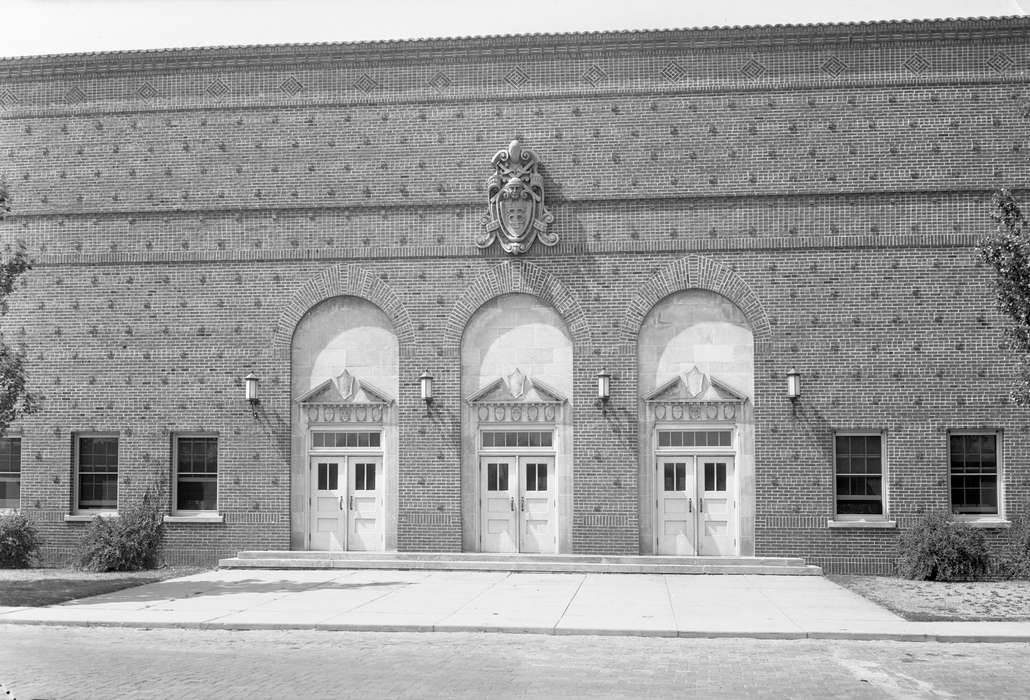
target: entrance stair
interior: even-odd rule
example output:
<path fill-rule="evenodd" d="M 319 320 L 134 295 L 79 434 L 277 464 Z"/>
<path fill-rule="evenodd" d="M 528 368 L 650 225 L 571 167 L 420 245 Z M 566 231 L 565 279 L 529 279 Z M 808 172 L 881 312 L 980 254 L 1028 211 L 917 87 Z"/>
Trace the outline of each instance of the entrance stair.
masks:
<path fill-rule="evenodd" d="M 301 551 L 240 551 L 237 557 L 219 560 L 219 567 L 226 569 L 361 569 L 588 573 L 768 575 L 822 575 L 821 567 L 806 565 L 802 558 L 781 557 L 647 556 L 464 553 Z"/>

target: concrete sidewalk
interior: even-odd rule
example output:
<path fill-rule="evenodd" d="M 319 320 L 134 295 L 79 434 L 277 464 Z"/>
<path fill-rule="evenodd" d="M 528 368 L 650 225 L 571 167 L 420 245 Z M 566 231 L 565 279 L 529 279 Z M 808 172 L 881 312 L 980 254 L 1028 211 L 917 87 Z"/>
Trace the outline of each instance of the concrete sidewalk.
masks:
<path fill-rule="evenodd" d="M 1030 622 L 910 622 L 820 576 L 719 576 L 363 570 L 216 570 L 44 608 L 0 608 L 0 623 L 225 629 L 306 629 L 364 631 L 477 631 L 523 633 L 708 637 L 877 639 L 915 641 L 1030 641 Z"/>

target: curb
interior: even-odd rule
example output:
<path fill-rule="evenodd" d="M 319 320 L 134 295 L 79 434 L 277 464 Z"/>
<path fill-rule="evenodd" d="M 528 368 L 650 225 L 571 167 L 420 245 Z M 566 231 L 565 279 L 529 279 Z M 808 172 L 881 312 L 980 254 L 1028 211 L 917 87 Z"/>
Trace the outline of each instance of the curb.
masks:
<path fill-rule="evenodd" d="M 4 620 L 0 617 L 0 625 L 121 628 L 126 629 L 178 629 L 244 631 L 283 631 L 294 630 L 340 632 L 534 634 L 558 636 L 623 636 L 659 638 L 796 640 L 875 641 L 960 643 L 1030 643 L 1030 632 L 1010 635 L 1002 634 L 939 633 L 856 631 L 761 631 L 587 628 L 521 627 L 479 625 L 429 625 L 407 624 L 385 625 L 313 623 L 223 623 L 215 621 L 201 623 L 58 620 Z"/>

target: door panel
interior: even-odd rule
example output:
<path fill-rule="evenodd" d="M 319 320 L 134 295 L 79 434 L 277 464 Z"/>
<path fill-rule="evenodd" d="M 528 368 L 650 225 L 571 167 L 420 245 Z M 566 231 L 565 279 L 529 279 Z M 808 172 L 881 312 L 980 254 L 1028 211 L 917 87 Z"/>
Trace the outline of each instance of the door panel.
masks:
<path fill-rule="evenodd" d="M 689 456 L 677 456 L 675 457 L 660 457 L 657 461 L 656 483 L 658 494 L 658 553 L 683 556 L 691 556 L 696 554 L 696 516 L 695 512 L 696 490 L 696 482 L 694 458 Z"/>
<path fill-rule="evenodd" d="M 700 463 L 701 494 L 700 511 L 701 553 L 705 555 L 732 555 L 736 553 L 736 520 L 734 492 L 734 460 L 728 457 L 708 458 L 697 458 Z"/>
<path fill-rule="evenodd" d="M 550 457 L 523 457 L 519 459 L 521 492 L 520 497 L 520 536 L 519 551 L 530 553 L 552 553 L 556 551 L 556 538 L 554 459 Z"/>
<path fill-rule="evenodd" d="M 481 457 L 480 463 L 481 513 L 481 551 L 513 553 L 518 551 L 518 529 L 516 509 L 516 500 L 518 484 L 516 470 L 516 459 L 508 457 Z"/>
<path fill-rule="evenodd" d="M 311 507 L 310 550 L 341 550 L 345 548 L 345 532 L 344 501 L 346 490 L 346 477 L 345 460 L 338 458 L 311 458 L 310 465 Z"/>
<path fill-rule="evenodd" d="M 377 457 L 350 457 L 348 481 L 349 490 L 348 511 L 348 549 L 356 551 L 381 551 L 384 547 L 384 501 L 382 487 L 382 459 Z"/>

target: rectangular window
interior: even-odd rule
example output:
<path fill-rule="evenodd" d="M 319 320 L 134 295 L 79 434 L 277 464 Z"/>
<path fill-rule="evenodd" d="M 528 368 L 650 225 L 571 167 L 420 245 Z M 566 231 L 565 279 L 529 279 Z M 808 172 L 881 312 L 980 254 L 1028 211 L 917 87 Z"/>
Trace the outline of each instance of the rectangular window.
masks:
<path fill-rule="evenodd" d="M 551 431 L 483 431 L 482 436 L 482 447 L 521 447 L 525 448 L 552 447 L 553 435 Z"/>
<path fill-rule="evenodd" d="M 381 439 L 380 432 L 358 431 L 320 431 L 312 433 L 312 447 L 317 448 L 362 448 L 366 447 L 379 448 Z"/>
<path fill-rule="evenodd" d="M 731 430 L 659 430 L 658 435 L 658 447 L 731 447 Z"/>
<path fill-rule="evenodd" d="M 998 508 L 999 462 L 998 434 L 959 434 L 951 433 L 949 437 L 951 507 L 953 515 L 996 515 L 1000 512 Z"/>
<path fill-rule="evenodd" d="M 180 436 L 175 438 L 175 473 L 174 478 L 176 512 L 207 511 L 217 511 L 217 485 L 218 459 L 217 436 Z"/>
<path fill-rule="evenodd" d="M 20 466 L 21 438 L 0 438 L 0 510 L 11 509 L 18 509 L 20 505 Z"/>
<path fill-rule="evenodd" d="M 884 474 L 883 439 L 881 434 L 867 434 L 863 435 L 835 435 L 835 475 L 836 509 L 837 515 L 849 516 L 880 517 L 884 516 L 883 478 Z"/>
<path fill-rule="evenodd" d="M 96 510 L 117 510 L 118 459 L 118 438 L 114 436 L 77 436 L 76 448 L 77 505 L 79 509 Z"/>

